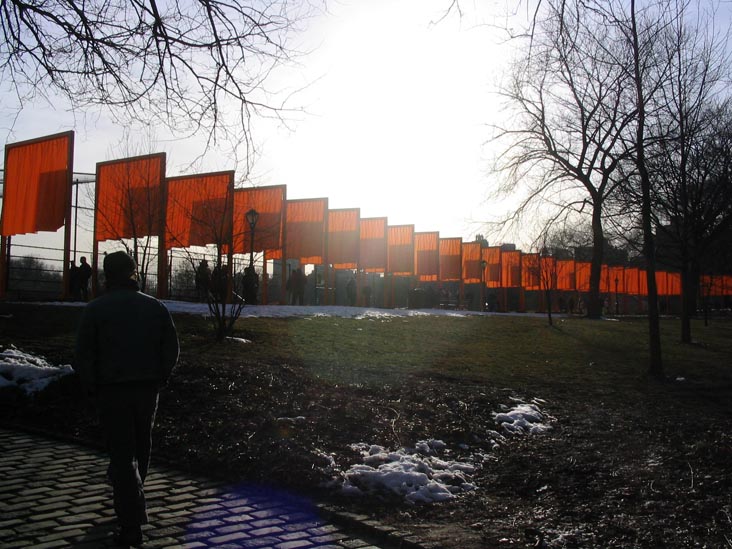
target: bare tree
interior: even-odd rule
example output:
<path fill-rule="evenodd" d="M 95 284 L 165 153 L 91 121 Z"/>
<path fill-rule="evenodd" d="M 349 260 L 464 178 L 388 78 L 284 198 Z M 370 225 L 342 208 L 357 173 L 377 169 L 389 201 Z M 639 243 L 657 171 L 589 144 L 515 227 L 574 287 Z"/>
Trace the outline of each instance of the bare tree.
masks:
<path fill-rule="evenodd" d="M 707 109 L 703 117 L 707 120 L 705 134 L 685 135 L 687 151 L 682 152 L 678 133 L 657 140 L 651 148 L 649 163 L 651 178 L 652 223 L 656 234 L 656 249 L 659 263 L 681 272 L 682 303 L 681 318 L 681 341 L 687 343 L 692 341 L 691 319 L 696 313 L 700 274 L 719 256 L 719 245 L 732 226 L 732 199 L 731 172 L 732 120 L 727 106 Z M 639 223 L 641 198 L 637 189 L 631 188 L 618 197 L 617 208 L 623 212 L 617 230 L 627 231 L 627 226 Z"/>
<path fill-rule="evenodd" d="M 630 76 L 618 62 L 624 51 L 614 47 L 615 41 L 608 37 L 604 18 L 581 1 L 547 0 L 542 3 L 542 10 L 535 20 L 536 28 L 525 54 L 513 67 L 511 83 L 501 91 L 513 113 L 510 126 L 497 128 L 496 141 L 507 144 L 495 167 L 507 176 L 507 184 L 500 190 L 507 193 L 529 187 L 525 197 L 507 221 L 518 221 L 534 204 L 552 205 L 556 212 L 554 219 L 590 208 L 593 246 L 588 315 L 595 318 L 601 315 L 600 281 L 604 239 L 603 218 L 605 202 L 618 186 L 619 165 L 630 157 L 622 139 L 636 116 L 635 108 L 628 108 Z"/>
<path fill-rule="evenodd" d="M 552 222 L 545 225 L 533 242 L 532 247 L 538 254 L 534 267 L 536 271 L 536 276 L 547 305 L 547 316 L 549 325 L 553 325 L 552 306 L 555 300 L 555 292 L 559 293 L 559 267 L 557 261 L 564 260 L 570 260 L 575 258 L 575 250 L 590 247 L 592 243 L 592 230 L 586 223 L 582 223 L 582 219 L 565 218 L 558 222 Z M 559 303 L 559 313 L 563 310 L 560 296 Z"/>
<path fill-rule="evenodd" d="M 189 134 L 206 132 L 210 143 L 220 136 L 243 142 L 251 148 L 250 121 L 255 113 L 276 114 L 285 106 L 263 87 L 274 67 L 294 54 L 285 44 L 296 22 L 305 18 L 312 9 L 310 2 L 292 3 L 282 0 L 256 0 L 252 2 L 237 0 L 174 0 L 166 3 L 153 0 L 78 0 L 34 2 L 23 0 L 7 0 L 0 4 L 0 77 L 13 85 L 21 104 L 40 95 L 50 98 L 59 93 L 74 107 L 103 106 L 125 123 L 132 121 L 164 125 L 174 131 Z"/>
<path fill-rule="evenodd" d="M 719 76 L 718 66 L 703 63 L 714 57 L 706 42 L 700 47 L 685 30 L 688 2 L 663 0 L 637 7 L 635 1 L 542 0 L 532 21 L 529 48 L 506 95 L 519 113 L 519 127 L 499 131 L 499 137 L 514 137 L 501 166 L 510 176 L 510 189 L 521 181 L 530 180 L 529 192 L 518 210 L 519 214 L 538 199 L 555 206 L 559 212 L 577 208 L 578 203 L 592 206 L 593 249 L 590 305 L 595 314 L 600 310 L 599 285 L 603 221 L 614 220 L 626 232 L 632 228 L 621 214 L 608 217 L 608 201 L 616 192 L 634 194 L 639 228 L 642 232 L 648 291 L 649 325 L 649 375 L 663 378 L 656 272 L 654 232 L 658 210 L 654 208 L 660 172 L 653 171 L 667 141 L 677 168 L 687 164 L 690 158 L 681 154 L 681 143 L 688 140 L 692 113 L 705 103 Z M 587 196 L 580 203 L 569 192 L 573 181 Z M 683 123 L 679 114 L 685 111 Z"/>
<path fill-rule="evenodd" d="M 686 6 L 682 4 L 664 34 L 662 53 L 668 64 L 668 76 L 658 90 L 657 106 L 648 124 L 651 136 L 648 162 L 652 180 L 651 193 L 653 221 L 658 235 L 666 245 L 660 251 L 663 259 L 681 271 L 682 289 L 681 341 L 691 342 L 691 318 L 695 310 L 701 264 L 710 244 L 717 240 L 732 223 L 732 190 L 729 185 L 730 161 L 729 147 L 732 140 L 732 114 L 729 109 L 729 96 L 723 84 L 729 65 L 725 36 L 714 33 L 709 14 L 697 12 L 687 13 Z M 638 201 L 631 188 L 624 196 L 624 209 L 631 210 L 628 199 Z"/>
<path fill-rule="evenodd" d="M 660 197 L 664 196 L 680 207 L 684 238 L 689 245 L 690 172 L 693 148 L 700 144 L 698 139 L 703 134 L 705 111 L 717 88 L 724 66 L 721 43 L 709 42 L 701 30 L 704 24 L 699 11 L 690 12 L 688 3 L 665 0 L 638 8 L 634 0 L 628 4 L 613 2 L 602 8 L 609 25 L 618 29 L 625 39 L 632 61 L 626 68 L 632 80 L 637 118 L 634 122 L 634 132 L 628 134 L 626 145 L 632 153 L 632 167 L 624 187 L 625 200 L 635 196 L 643 237 L 643 254 L 645 259 L 648 293 L 649 343 L 649 375 L 658 378 L 663 378 L 656 272 L 656 237 L 654 231 L 658 226 Z M 690 336 L 688 320 L 689 288 L 684 287 L 685 320 L 682 324 L 682 339 Z M 686 269 L 690 267 L 687 247 L 684 263 Z M 698 26 L 688 24 L 689 16 L 697 21 Z M 663 190 L 670 186 L 676 189 L 670 194 Z M 682 274 L 688 285 L 690 273 Z"/>
<path fill-rule="evenodd" d="M 627 141 L 628 149 L 633 152 L 632 163 L 635 169 L 632 179 L 637 180 L 640 191 L 640 214 L 643 239 L 643 254 L 645 259 L 648 296 L 649 360 L 649 374 L 655 378 L 662 378 L 664 374 L 661 349 L 660 324 L 656 278 L 655 242 L 653 230 L 651 192 L 652 183 L 647 156 L 649 145 L 648 123 L 647 118 L 655 97 L 668 75 L 668 65 L 658 53 L 659 41 L 668 22 L 664 19 L 662 6 L 655 5 L 647 10 L 637 10 L 635 0 L 631 0 L 628 11 L 621 3 L 614 3 L 603 11 L 610 26 L 620 30 L 625 39 L 626 48 L 630 55 L 630 62 L 622 65 L 631 79 L 634 94 L 630 98 L 637 112 L 633 132 L 629 132 Z"/>
<path fill-rule="evenodd" d="M 548 246 L 549 236 L 548 231 L 543 231 L 532 247 L 536 251 L 528 256 L 528 262 L 527 267 L 531 286 L 538 286 L 545 304 L 549 326 L 553 326 L 553 312 L 554 292 L 557 288 L 557 264 L 552 249 Z"/>

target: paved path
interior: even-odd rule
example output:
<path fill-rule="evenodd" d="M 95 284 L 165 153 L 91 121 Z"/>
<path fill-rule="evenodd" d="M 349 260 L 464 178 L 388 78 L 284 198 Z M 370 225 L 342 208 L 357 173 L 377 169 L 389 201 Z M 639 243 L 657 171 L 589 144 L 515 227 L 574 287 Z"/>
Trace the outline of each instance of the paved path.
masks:
<path fill-rule="evenodd" d="M 227 548 L 326 549 L 374 549 L 378 547 L 345 532 L 343 528 L 322 518 L 317 507 L 305 499 L 283 492 L 245 486 L 228 486 L 221 482 L 192 477 L 152 465 L 146 484 L 150 523 L 143 527 L 146 548 Z M 106 457 L 94 450 L 29 434 L 0 429 L 0 547 L 7 549 L 26 547 L 41 549 L 61 547 L 94 548 L 111 547 L 115 523 L 111 500 L 111 489 L 105 479 Z"/>

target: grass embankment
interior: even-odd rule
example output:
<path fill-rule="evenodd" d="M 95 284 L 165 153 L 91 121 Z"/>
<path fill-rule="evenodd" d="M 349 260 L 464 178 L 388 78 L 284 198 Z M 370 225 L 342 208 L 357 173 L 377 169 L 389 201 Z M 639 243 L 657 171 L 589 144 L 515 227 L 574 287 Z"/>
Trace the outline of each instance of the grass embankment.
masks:
<path fill-rule="evenodd" d="M 578 383 L 596 385 L 632 384 L 645 378 L 647 366 L 647 325 L 645 319 L 636 318 L 617 321 L 592 321 L 580 318 L 556 319 L 553 328 L 542 318 L 513 316 L 457 317 L 430 316 L 353 319 L 329 317 L 295 318 L 247 318 L 238 320 L 235 334 L 252 340 L 252 345 L 212 344 L 210 326 L 203 317 L 176 314 L 183 352 L 212 353 L 218 357 L 270 363 L 280 362 L 300 365 L 323 381 L 341 384 L 399 384 L 411 376 L 461 379 L 476 383 L 520 385 L 537 390 L 546 384 L 559 385 Z M 701 321 L 693 323 L 694 345 L 679 344 L 679 321 L 665 318 L 662 322 L 663 357 L 667 376 L 726 383 L 732 379 L 732 322 L 725 319 L 712 321 L 706 328 Z M 53 357 L 70 361 L 80 308 L 2 304 L 0 309 L 7 318 L 0 318 L 0 344 L 26 345 Z"/>
<path fill-rule="evenodd" d="M 552 328 L 542 318 L 509 316 L 465 317 L 420 316 L 407 318 L 350 319 L 323 317 L 303 319 L 241 319 L 237 325 L 238 332 L 254 342 L 248 347 L 224 346 L 212 351 L 224 355 L 245 353 L 248 360 L 299 364 L 315 376 L 332 383 L 372 385 L 404 383 L 410 376 L 441 378 L 494 385 L 521 386 L 536 392 L 549 385 L 570 387 L 577 384 L 616 389 L 620 386 L 635 385 L 645 380 L 647 367 L 647 324 L 643 318 L 617 321 L 591 321 L 579 318 L 558 319 Z M 663 353 L 667 376 L 672 379 L 683 377 L 690 380 L 727 384 L 732 380 L 732 322 L 718 319 L 705 328 L 701 322 L 694 322 L 695 345 L 679 344 L 679 321 L 672 319 L 662 321 Z M 177 319 L 185 342 L 193 333 L 199 343 L 207 334 L 207 326 L 199 318 L 181 317 Z"/>

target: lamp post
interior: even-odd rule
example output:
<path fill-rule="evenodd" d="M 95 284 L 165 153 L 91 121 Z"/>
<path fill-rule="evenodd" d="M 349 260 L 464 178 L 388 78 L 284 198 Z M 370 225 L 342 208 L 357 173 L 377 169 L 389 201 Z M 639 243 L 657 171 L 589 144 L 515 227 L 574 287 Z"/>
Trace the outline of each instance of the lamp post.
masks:
<path fill-rule="evenodd" d="M 616 276 L 614 281 L 615 283 L 615 298 L 616 296 L 615 310 L 616 316 L 619 316 L 619 303 L 618 294 L 619 278 L 620 277 Z"/>
<path fill-rule="evenodd" d="M 481 293 L 480 291 L 481 299 L 481 312 L 485 312 L 485 270 L 487 266 L 487 260 L 482 260 L 480 264 L 481 266 Z"/>
<path fill-rule="evenodd" d="M 250 258 L 249 267 L 253 269 L 254 240 L 255 228 L 259 217 L 259 213 L 253 208 L 246 212 L 245 216 L 250 228 Z"/>

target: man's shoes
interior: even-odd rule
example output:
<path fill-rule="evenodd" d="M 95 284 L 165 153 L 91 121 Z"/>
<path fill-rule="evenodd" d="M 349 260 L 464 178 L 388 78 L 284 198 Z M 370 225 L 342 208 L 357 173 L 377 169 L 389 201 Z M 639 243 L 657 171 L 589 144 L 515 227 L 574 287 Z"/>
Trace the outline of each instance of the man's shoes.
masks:
<path fill-rule="evenodd" d="M 141 529 L 139 527 L 135 528 L 121 528 L 118 533 L 114 537 L 114 542 L 116 546 L 125 547 L 140 547 L 143 541 Z"/>

